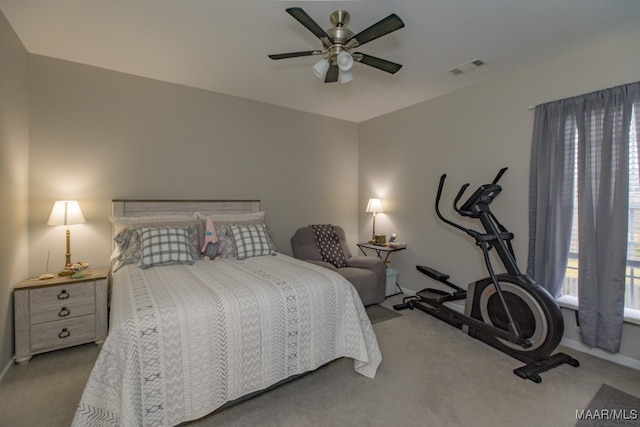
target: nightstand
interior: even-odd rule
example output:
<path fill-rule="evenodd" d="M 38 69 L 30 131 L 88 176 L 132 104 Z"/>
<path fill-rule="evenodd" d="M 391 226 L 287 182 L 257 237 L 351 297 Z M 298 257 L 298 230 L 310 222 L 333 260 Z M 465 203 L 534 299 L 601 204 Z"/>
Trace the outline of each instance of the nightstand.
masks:
<path fill-rule="evenodd" d="M 86 270 L 81 278 L 59 277 L 44 280 L 34 279 L 26 280 L 17 285 L 14 289 L 15 352 L 14 359 L 19 364 L 28 362 L 33 355 L 94 341 L 98 346 L 103 343 L 107 334 L 107 313 L 108 269 Z"/>
<path fill-rule="evenodd" d="M 406 246 L 402 247 L 393 247 L 386 245 L 381 245 L 369 243 L 356 243 L 363 255 L 367 256 L 365 249 L 370 249 L 376 252 L 377 257 L 383 259 L 385 266 L 389 263 L 388 259 L 390 254 L 393 252 L 400 251 L 406 249 Z M 382 253 L 386 254 L 383 258 Z"/>
<path fill-rule="evenodd" d="M 388 267 L 389 262 L 388 259 L 391 253 L 406 249 L 406 243 L 401 247 L 397 247 L 386 245 L 381 245 L 369 243 L 358 243 L 357 245 L 363 255 L 368 256 L 366 249 L 372 250 L 376 252 L 376 256 L 384 261 L 384 263 L 387 273 L 387 280 L 385 293 L 385 297 L 393 296 L 402 293 L 402 289 L 397 282 L 397 270 Z"/>

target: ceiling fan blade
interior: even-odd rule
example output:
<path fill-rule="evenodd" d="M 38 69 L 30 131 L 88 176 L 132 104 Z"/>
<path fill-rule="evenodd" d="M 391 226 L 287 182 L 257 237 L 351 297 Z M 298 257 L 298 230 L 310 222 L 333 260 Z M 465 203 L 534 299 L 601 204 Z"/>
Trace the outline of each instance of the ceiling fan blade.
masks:
<path fill-rule="evenodd" d="M 297 7 L 287 8 L 286 11 L 287 12 L 310 31 L 319 39 L 324 42 L 323 38 L 331 42 L 331 39 L 327 33 L 301 8 Z"/>
<path fill-rule="evenodd" d="M 337 64 L 332 64 L 328 70 L 326 75 L 325 78 L 325 83 L 330 83 L 335 82 L 338 80 L 339 74 L 339 68 Z"/>
<path fill-rule="evenodd" d="M 395 14 L 392 14 L 350 38 L 347 42 L 348 47 L 356 47 L 364 44 L 390 33 L 404 27 L 403 21 Z"/>
<path fill-rule="evenodd" d="M 272 54 L 268 55 L 268 57 L 274 60 L 284 59 L 297 57 L 310 56 L 320 54 L 324 53 L 323 52 L 318 50 L 312 50 L 310 51 L 305 51 L 293 52 L 277 54 Z"/>
<path fill-rule="evenodd" d="M 359 52 L 355 52 L 353 56 L 355 60 L 362 63 L 392 74 L 394 74 L 402 68 L 402 65 L 390 61 L 375 57 Z"/>

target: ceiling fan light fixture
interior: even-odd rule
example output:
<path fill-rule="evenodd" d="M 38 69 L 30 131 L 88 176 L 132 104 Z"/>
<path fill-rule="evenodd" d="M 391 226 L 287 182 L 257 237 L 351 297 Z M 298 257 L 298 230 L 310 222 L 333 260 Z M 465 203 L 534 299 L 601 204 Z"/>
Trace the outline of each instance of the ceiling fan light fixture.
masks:
<path fill-rule="evenodd" d="M 349 71 L 352 67 L 354 62 L 353 58 L 347 51 L 343 50 L 338 53 L 337 58 L 337 64 L 341 71 Z"/>
<path fill-rule="evenodd" d="M 325 76 L 330 66 L 329 62 L 325 57 L 317 62 L 313 65 L 312 69 L 314 73 L 318 78 L 323 79 Z"/>
<path fill-rule="evenodd" d="M 347 27 L 350 18 L 348 12 L 344 10 L 334 11 L 330 16 L 331 22 L 334 26 L 324 31 L 301 7 L 291 7 L 286 9 L 286 12 L 313 34 L 322 44 L 323 50 L 309 50 L 267 55 L 270 59 L 277 60 L 317 55 L 324 55 L 325 58 L 315 63 L 311 69 L 318 78 L 324 78 L 324 83 L 331 83 L 339 81 L 343 83 L 349 82 L 354 78 L 351 72 L 354 61 L 393 74 L 397 72 L 403 65 L 358 52 L 350 53 L 352 49 L 363 45 L 404 27 L 404 22 L 395 14 L 391 14 L 356 34 Z"/>
<path fill-rule="evenodd" d="M 343 71 L 345 70 L 340 70 L 339 75 L 339 80 L 341 84 L 347 83 L 353 80 L 353 73 L 349 70 Z"/>

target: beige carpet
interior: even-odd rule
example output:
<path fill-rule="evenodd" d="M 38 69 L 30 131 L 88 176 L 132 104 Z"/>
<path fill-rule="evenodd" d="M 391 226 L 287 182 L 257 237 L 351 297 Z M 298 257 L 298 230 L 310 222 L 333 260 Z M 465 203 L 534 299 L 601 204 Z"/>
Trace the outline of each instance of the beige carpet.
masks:
<path fill-rule="evenodd" d="M 391 308 L 387 308 L 377 304 L 366 307 L 366 311 L 369 318 L 372 324 L 374 324 L 392 319 L 401 316 L 401 312 L 396 311 Z"/>
<path fill-rule="evenodd" d="M 352 360 L 341 359 L 296 380 L 249 400 L 189 424 L 193 426 L 455 426 L 576 426 L 576 410 L 586 408 L 604 383 L 631 395 L 640 396 L 640 372 L 565 348 L 559 349 L 579 359 L 581 365 L 578 369 L 565 365 L 542 374 L 543 382 L 539 384 L 520 379 L 511 372 L 522 363 L 486 345 L 463 334 L 458 330 L 419 311 L 404 310 L 401 316 L 374 324 L 384 360 L 374 380 L 354 373 Z M 0 385 L 0 426 L 68 426 L 97 353 L 97 346 L 90 344 L 34 357 L 30 363 L 10 369 Z M 388 307 L 402 299 L 396 295 L 383 304 Z"/>

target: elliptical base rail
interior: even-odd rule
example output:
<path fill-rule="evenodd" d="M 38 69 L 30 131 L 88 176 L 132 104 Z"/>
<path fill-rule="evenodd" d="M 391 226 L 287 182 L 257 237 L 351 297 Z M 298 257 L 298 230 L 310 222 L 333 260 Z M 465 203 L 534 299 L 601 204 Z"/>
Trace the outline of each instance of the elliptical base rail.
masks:
<path fill-rule="evenodd" d="M 463 329 L 464 325 L 474 324 L 476 327 L 481 326 L 481 322 L 469 318 L 446 306 L 441 302 L 436 299 L 425 300 L 420 294 L 425 294 L 426 289 L 419 292 L 414 296 L 405 297 L 402 303 L 393 306 L 394 310 L 398 311 L 408 309 L 417 309 L 459 329 Z M 546 358 L 539 360 L 528 360 L 517 354 L 509 354 L 513 357 L 523 362 L 527 362 L 525 366 L 512 370 L 514 374 L 523 379 L 528 379 L 536 383 L 541 383 L 542 381 L 540 374 L 564 364 L 567 364 L 573 367 L 579 367 L 580 365 L 578 360 L 564 353 L 556 353 Z M 481 336 L 476 338 L 482 340 Z M 493 346 L 491 342 L 486 343 Z"/>
<path fill-rule="evenodd" d="M 557 353 L 544 360 L 540 361 L 533 361 L 528 363 L 524 366 L 516 369 L 513 372 L 522 379 L 528 379 L 536 383 L 540 383 L 542 380 L 539 374 L 547 371 L 563 364 L 567 364 L 574 367 L 579 367 L 579 361 L 564 353 Z"/>

